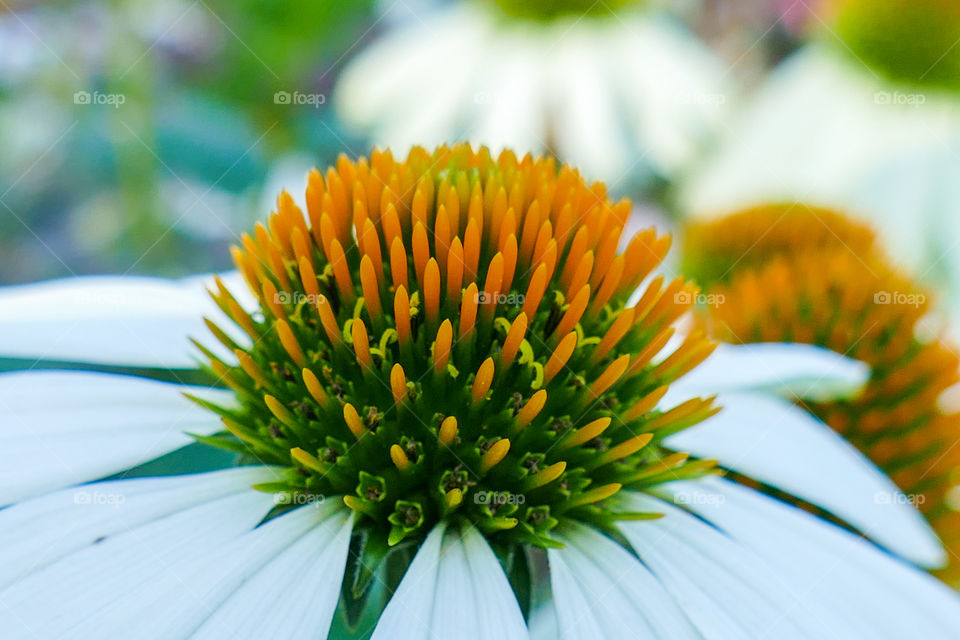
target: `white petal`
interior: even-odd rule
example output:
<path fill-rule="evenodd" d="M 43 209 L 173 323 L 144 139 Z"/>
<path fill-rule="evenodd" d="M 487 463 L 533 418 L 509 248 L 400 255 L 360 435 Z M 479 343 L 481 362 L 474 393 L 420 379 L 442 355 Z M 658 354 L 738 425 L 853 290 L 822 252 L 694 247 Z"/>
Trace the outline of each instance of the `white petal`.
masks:
<path fill-rule="evenodd" d="M 324 637 L 327 633 L 338 603 L 352 529 L 350 514 L 344 509 L 337 509 L 324 518 L 321 513 L 307 513 L 314 507 L 308 506 L 289 516 L 283 516 L 277 526 L 292 527 L 294 515 L 312 522 L 310 530 L 252 577 L 246 580 L 191 638 L 247 638 L 254 640 L 267 637 L 304 638 Z"/>
<path fill-rule="evenodd" d="M 130 276 L 88 276 L 0 289 L 0 357 L 87 363 L 102 365 L 169 368 L 196 368 L 198 354 L 187 338 L 196 337 L 219 353 L 225 352 L 217 346 L 203 323 L 203 317 L 223 317 L 204 289 L 211 281 L 205 278 L 188 278 L 180 281 Z M 250 299 L 245 286 L 232 276 L 228 285 L 241 303 Z M 220 326 L 242 344 L 244 336 L 225 321 Z"/>
<path fill-rule="evenodd" d="M 3 548 L 4 559 L 13 563 L 15 578 L 0 594 L 0 626 L 8 637 L 44 638 L 109 636 L 107 624 L 124 622 L 131 629 L 122 637 L 161 637 L 137 609 L 155 606 L 158 594 L 149 590 L 160 579 L 185 575 L 178 563 L 197 562 L 255 527 L 273 505 L 272 496 L 251 490 L 250 483 L 269 480 L 277 473 L 270 468 L 254 467 L 181 477 L 112 481 L 65 491 L 1 511 L 4 533 L 10 535 L 12 544 Z M 145 584 L 137 602 L 118 605 L 119 600 Z M 185 598 L 193 597 L 186 584 L 180 581 L 177 586 Z M 80 627 L 95 619 L 97 632 Z"/>
<path fill-rule="evenodd" d="M 615 91 L 607 76 L 602 47 L 598 50 L 597 28 L 582 24 L 557 36 L 552 54 L 552 65 L 549 69 L 549 77 L 552 87 L 549 98 L 553 113 L 552 127 L 559 155 L 580 167 L 588 178 L 618 180 L 631 168 L 630 153 L 627 143 L 629 138 L 616 103 Z"/>
<path fill-rule="evenodd" d="M 466 4 L 439 11 L 422 19 L 418 15 L 410 26 L 389 34 L 361 53 L 345 69 L 336 87 L 335 101 L 339 115 L 350 125 L 372 134 L 378 143 L 388 145 L 400 154 L 414 144 L 429 145 L 447 142 L 459 136 L 458 125 L 469 109 L 476 106 L 473 98 L 479 90 L 475 85 L 475 68 L 483 59 L 483 54 L 496 45 L 491 41 L 490 26 L 485 12 Z"/>
<path fill-rule="evenodd" d="M 338 599 L 350 532 L 349 512 L 340 504 L 309 504 L 254 528 L 270 508 L 272 497 L 249 490 L 125 531 L 73 554 L 20 581 L 1 594 L 7 607 L 25 620 L 30 631 L 41 637 L 69 637 L 186 638 L 198 633 L 218 637 L 264 637 L 257 624 L 282 637 L 325 637 Z M 58 605 L 51 608 L 47 595 Z"/>
<path fill-rule="evenodd" d="M 0 506 L 51 490 L 100 478 L 132 467 L 194 442 L 187 433 L 210 434 L 223 429 L 218 416 L 184 397 L 186 391 L 228 407 L 233 401 L 233 393 L 202 387 L 191 387 L 130 376 L 74 371 L 33 371 L 0 374 L 0 409 L 6 417 L 0 428 Z"/>
<path fill-rule="evenodd" d="M 511 148 L 520 155 L 528 151 L 535 152 L 545 148 L 547 106 L 544 97 L 544 81 L 542 70 L 545 66 L 542 39 L 526 30 L 503 30 L 497 34 L 497 41 L 484 54 L 484 60 L 472 85 L 475 91 L 472 108 L 467 110 L 469 123 L 467 139 L 473 143 L 489 146 L 494 154 L 505 148 Z"/>
<path fill-rule="evenodd" d="M 656 15 L 654 11 L 641 11 L 631 15 L 623 13 L 611 24 L 602 42 L 616 89 L 622 95 L 624 115 L 631 120 L 639 146 L 663 174 L 670 175 L 688 165 L 720 123 L 730 92 L 724 67 L 715 53 L 673 20 Z"/>
<path fill-rule="evenodd" d="M 34 572 L 39 571 L 79 550 L 96 547 L 97 543 L 193 508 L 212 509 L 212 504 L 240 493 L 246 493 L 253 484 L 275 480 L 279 472 L 271 467 L 244 467 L 193 475 L 108 481 L 60 491 L 8 507 L 0 511 L 0 564 L 5 568 L 0 575 L 0 589 Z M 259 500 L 268 509 L 270 500 Z M 252 522 L 264 514 L 262 509 Z"/>
<path fill-rule="evenodd" d="M 548 550 L 553 600 L 560 637 L 568 640 L 663 638 L 679 639 L 700 637 L 675 601 L 648 569 L 622 547 L 593 529 L 580 525 L 572 525 L 558 537 L 567 545 L 564 549 Z"/>
<path fill-rule="evenodd" d="M 879 550 L 865 540 L 800 510 L 720 478 L 699 481 L 673 483 L 662 488 L 676 504 L 681 504 L 754 551 L 778 573 L 785 583 L 792 585 L 797 597 L 809 601 L 816 600 L 862 630 L 858 637 L 899 639 L 904 638 L 955 638 L 960 617 L 960 598 L 941 582 Z"/>
<path fill-rule="evenodd" d="M 431 631 L 431 618 L 434 602 L 438 595 L 437 590 L 438 568 L 445 530 L 445 524 L 441 522 L 429 534 L 419 549 L 384 611 L 380 617 L 371 640 L 386 640 L 401 639 L 406 640 L 429 639 Z"/>
<path fill-rule="evenodd" d="M 863 177 L 888 159 L 920 148 L 935 149 L 958 134 L 958 112 L 955 101 L 928 93 L 925 105 L 885 104 L 898 89 L 883 79 L 866 72 L 861 64 L 851 64 L 845 51 L 829 42 L 805 46 L 776 67 L 728 129 L 717 154 L 704 163 L 702 174 L 689 180 L 683 200 L 685 210 L 707 215 L 765 202 L 803 202 L 809 205 L 850 208 Z"/>
<path fill-rule="evenodd" d="M 811 345 L 792 343 L 758 343 L 739 345 L 720 344 L 704 362 L 673 386 L 688 397 L 725 391 L 766 390 L 792 398 L 796 397 L 820 401 L 826 401 L 851 394 L 863 386 L 869 377 L 869 367 L 863 363 L 840 355 L 828 349 Z"/>
<path fill-rule="evenodd" d="M 768 484 L 825 509 L 859 529 L 880 544 L 923 566 L 941 566 L 947 558 L 941 544 L 923 517 L 904 497 L 888 477 L 834 431 L 804 410 L 778 397 L 754 393 L 724 393 L 717 399 L 723 408 L 716 416 L 666 439 L 666 446 L 701 457 L 717 459 L 721 465 Z"/>
<path fill-rule="evenodd" d="M 805 600 L 764 561 L 752 551 L 686 512 L 648 496 L 632 493 L 624 495 L 626 504 L 633 510 L 664 513 L 664 517 L 654 520 L 622 523 L 618 526 L 640 557 L 685 607 L 705 637 L 714 638 L 739 637 L 856 637 L 856 629 L 815 599 Z"/>
<path fill-rule="evenodd" d="M 481 535 L 471 527 L 465 526 L 461 533 L 449 530 L 441 523 L 428 535 L 381 616 L 373 635 L 373 640 L 452 638 L 462 640 L 491 638 L 508 640 L 528 638 L 527 629 L 510 585 L 495 555 Z"/>
<path fill-rule="evenodd" d="M 531 640 L 554 640 L 560 637 L 559 624 L 555 602 L 555 598 L 549 598 L 532 609 L 528 626 Z"/>

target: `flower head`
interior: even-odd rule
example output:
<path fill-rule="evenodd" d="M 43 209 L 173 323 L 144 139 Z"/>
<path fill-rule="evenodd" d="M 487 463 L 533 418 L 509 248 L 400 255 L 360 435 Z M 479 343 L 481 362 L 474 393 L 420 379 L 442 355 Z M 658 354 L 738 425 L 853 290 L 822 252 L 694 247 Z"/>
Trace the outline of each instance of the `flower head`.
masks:
<path fill-rule="evenodd" d="M 954 637 L 960 606 L 954 593 L 907 563 L 940 563 L 943 549 L 911 506 L 863 499 L 893 486 L 852 448 L 784 399 L 774 402 L 757 391 L 775 382 L 821 379 L 846 388 L 863 382 L 866 367 L 822 349 L 800 345 L 729 346 L 714 348 L 699 334 L 673 337 L 671 326 L 698 296 L 681 277 L 667 284 L 653 273 L 669 243 L 651 231 L 639 233 L 618 255 L 618 240 L 629 207 L 551 160 L 456 147 L 414 152 L 403 162 L 384 151 L 310 175 L 304 214 L 284 192 L 273 215 L 233 252 L 250 292 L 235 272 L 214 280 L 213 300 L 201 294 L 201 279 L 85 278 L 0 291 L 0 349 L 0 354 L 72 362 L 83 370 L 106 364 L 124 371 L 28 371 L 0 374 L 0 403 L 15 428 L 0 430 L 0 459 L 9 482 L 0 484 L 1 629 L 10 637 L 339 637 L 405 638 L 768 637 L 772 628 L 794 637 Z M 712 473 L 714 451 L 726 466 L 824 507 L 888 549 Z M 190 437 L 240 453 L 204 474 L 183 446 Z M 203 347 L 208 375 L 182 353 L 203 315 L 216 340 Z M 134 466 L 167 453 L 182 473 L 136 479 Z M 730 402 L 719 415 L 699 396 L 716 393 Z"/>
<path fill-rule="evenodd" d="M 960 415 L 943 410 L 939 402 L 944 391 L 959 381 L 960 359 L 952 346 L 941 339 L 923 339 L 920 323 L 931 307 L 927 292 L 891 266 L 875 244 L 872 230 L 833 211 L 770 205 L 720 219 L 688 226 L 685 255 L 688 272 L 700 277 L 721 303 L 708 309 L 709 334 L 725 342 L 741 343 L 790 341 L 820 345 L 871 365 L 870 381 L 858 397 L 837 402 L 811 402 L 804 404 L 891 476 L 904 493 L 925 514 L 954 556 L 951 566 L 940 575 L 955 583 L 958 577 L 956 555 L 960 550 L 956 501 L 960 455 L 954 446 L 960 433 Z"/>
<path fill-rule="evenodd" d="M 440 519 L 464 517 L 497 542 L 548 546 L 559 517 L 605 526 L 614 515 L 602 505 L 623 486 L 638 488 L 662 482 L 668 466 L 671 478 L 699 476 L 710 469 L 709 463 L 680 460 L 658 448 L 659 439 L 714 413 L 710 401 L 694 401 L 676 416 L 652 411 L 667 385 L 707 357 L 713 347 L 697 333 L 665 362 L 651 362 L 673 333 L 672 323 L 691 306 L 691 286 L 680 278 L 665 286 L 660 278 L 647 288 L 638 305 L 627 306 L 627 298 L 661 261 L 670 243 L 650 230 L 638 234 L 618 253 L 620 236 L 630 210 L 628 201 L 612 203 L 601 184 L 588 185 L 574 170 L 546 158 L 516 157 L 461 145 L 429 152 L 415 148 L 403 162 L 383 151 L 309 176 L 306 217 L 286 192 L 280 196 L 277 211 L 233 254 L 261 308 L 250 314 L 221 283 L 214 295 L 218 304 L 253 341 L 247 349 L 226 338 L 239 360 L 234 367 L 213 356 L 211 366 L 239 394 L 240 408 L 216 408 L 240 443 L 229 444 L 255 459 L 289 468 L 283 479 L 263 488 L 284 493 L 295 503 L 309 495 L 342 496 L 374 536 L 390 547 L 406 539 L 421 540 Z"/>

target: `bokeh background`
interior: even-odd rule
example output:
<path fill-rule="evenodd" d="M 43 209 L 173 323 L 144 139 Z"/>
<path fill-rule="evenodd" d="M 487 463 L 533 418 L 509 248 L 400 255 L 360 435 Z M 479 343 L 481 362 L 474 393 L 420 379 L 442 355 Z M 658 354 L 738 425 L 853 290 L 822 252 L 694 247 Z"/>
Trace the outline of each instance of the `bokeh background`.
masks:
<path fill-rule="evenodd" d="M 556 153 L 636 202 L 636 219 L 671 226 L 684 217 L 718 214 L 763 200 L 784 200 L 843 208 L 880 226 L 898 259 L 952 302 L 959 298 L 960 188 L 960 10 L 949 0 L 535 0 L 301 0 L 262 3 L 255 0 L 0 0 L 0 285 L 95 273 L 177 276 L 230 267 L 228 246 L 268 212 L 282 185 L 298 193 L 308 168 L 381 146 L 460 139 Z"/>

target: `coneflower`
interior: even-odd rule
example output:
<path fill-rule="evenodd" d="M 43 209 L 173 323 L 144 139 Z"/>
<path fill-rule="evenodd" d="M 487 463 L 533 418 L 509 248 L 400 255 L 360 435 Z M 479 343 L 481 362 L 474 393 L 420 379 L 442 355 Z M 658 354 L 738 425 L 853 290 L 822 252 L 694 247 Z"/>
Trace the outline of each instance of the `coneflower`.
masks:
<path fill-rule="evenodd" d="M 820 345 L 871 365 L 870 381 L 858 397 L 841 401 L 804 404 L 885 471 L 926 516 L 951 552 L 951 565 L 938 574 L 956 586 L 958 578 L 957 554 L 960 550 L 960 518 L 956 497 L 960 480 L 960 415 L 941 408 L 942 393 L 959 381 L 960 361 L 953 346 L 941 339 L 925 337 L 921 322 L 932 306 L 926 291 L 890 265 L 870 229 L 833 211 L 786 206 L 763 207 L 687 227 L 684 254 L 686 271 L 701 277 L 718 304 L 704 307 L 712 335 L 726 343 L 799 342 Z"/>
<path fill-rule="evenodd" d="M 284 192 L 268 221 L 243 238 L 233 253 L 249 292 L 235 273 L 212 281 L 213 304 L 199 300 L 200 279 L 93 278 L 0 291 L 0 353 L 76 363 L 83 370 L 106 364 L 121 371 L 25 371 L 0 375 L 0 401 L 13 428 L 0 430 L 3 483 L 0 492 L 0 625 L 5 637 L 290 638 L 342 637 L 407 638 L 700 638 L 953 636 L 960 606 L 953 592 L 903 561 L 935 562 L 943 552 L 912 508 L 895 503 L 864 508 L 864 496 L 896 489 L 840 439 L 822 439 L 820 421 L 758 395 L 755 388 L 816 377 L 821 388 L 861 384 L 865 366 L 824 350 L 794 345 L 713 348 L 700 332 L 677 337 L 678 320 L 699 297 L 689 282 L 655 274 L 670 242 L 650 229 L 619 243 L 631 205 L 552 160 L 459 146 L 415 150 L 403 161 L 382 152 L 309 174 L 304 211 Z M 758 477 L 853 521 L 899 558 L 830 523 L 717 476 L 709 448 L 726 450 L 738 448 L 731 470 L 764 470 Z M 181 447 L 192 439 L 239 454 L 224 468 L 205 472 Z M 201 346 L 207 371 L 191 368 L 182 343 L 204 314 L 214 339 Z M 790 425 L 790 459 L 762 436 L 742 437 L 741 424 Z M 133 466 L 164 454 L 180 475 L 126 479 Z M 683 437 L 708 453 L 692 456 L 670 442 Z M 714 416 L 714 389 L 734 410 Z M 806 464 L 810 459 L 833 463 L 825 471 Z"/>
<path fill-rule="evenodd" d="M 252 346 L 243 349 L 214 324 L 211 328 L 238 357 L 234 366 L 208 352 L 214 372 L 238 393 L 240 408 L 217 408 L 241 453 L 291 470 L 264 489 L 285 492 L 293 503 L 308 495 L 339 495 L 359 516 L 370 549 L 386 549 L 406 539 L 419 542 L 441 518 L 464 517 L 498 543 L 554 546 L 551 530 L 563 516 L 606 527 L 615 516 L 598 505 L 625 486 L 637 487 L 710 472 L 711 463 L 670 458 L 651 442 L 715 413 L 710 400 L 696 400 L 676 420 L 653 412 L 665 387 L 706 358 L 714 347 L 700 334 L 692 335 L 666 361 L 652 362 L 674 333 L 673 324 L 692 304 L 692 285 L 682 279 L 653 281 L 634 306 L 625 300 L 662 260 L 671 243 L 651 230 L 637 234 L 619 254 L 620 237 L 630 211 L 629 201 L 610 203 L 602 184 L 588 185 L 569 167 L 557 168 L 552 159 L 490 154 L 460 146 L 428 153 L 417 148 L 404 163 L 380 151 L 355 163 L 342 156 L 334 169 L 309 174 L 306 216 L 286 192 L 278 198 L 278 210 L 233 252 L 263 314 L 254 318 L 220 283 L 213 296 L 226 314 L 249 335 Z"/>

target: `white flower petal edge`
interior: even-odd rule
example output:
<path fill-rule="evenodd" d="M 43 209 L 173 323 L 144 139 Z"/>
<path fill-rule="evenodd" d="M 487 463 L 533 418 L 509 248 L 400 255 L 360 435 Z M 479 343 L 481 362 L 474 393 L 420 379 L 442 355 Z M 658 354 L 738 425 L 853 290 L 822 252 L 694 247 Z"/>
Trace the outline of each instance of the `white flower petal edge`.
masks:
<path fill-rule="evenodd" d="M 663 513 L 664 517 L 655 520 L 621 523 L 619 527 L 641 559 L 678 601 L 686 603 L 685 609 L 703 636 L 709 638 L 753 637 L 801 638 L 858 637 L 858 630 L 812 594 L 802 597 L 763 560 L 748 548 L 680 509 L 643 494 L 632 493 L 624 499 L 631 509 Z"/>
<path fill-rule="evenodd" d="M 465 525 L 459 534 L 440 523 L 428 535 L 381 616 L 373 635 L 373 640 L 429 640 L 433 638 L 455 638 L 462 640 L 494 638 L 508 640 L 528 638 L 528 632 L 520 609 L 506 576 L 495 555 L 481 535 L 473 528 Z"/>
<path fill-rule="evenodd" d="M 0 624 L 10 638 L 114 637 L 135 638 L 264 637 L 264 628 L 283 637 L 325 637 L 337 603 L 351 530 L 350 512 L 337 502 L 307 505 L 257 526 L 273 505 L 273 497 L 250 489 L 250 482 L 271 479 L 276 471 L 262 467 L 215 472 L 196 476 L 110 482 L 56 494 L 63 498 L 92 488 L 129 498 L 109 509 L 98 508 L 96 518 L 77 509 L 53 555 L 41 548 L 40 561 L 21 578 L 0 593 Z M 62 523 L 65 510 L 48 504 L 45 517 Z M 31 533 L 37 522 L 20 516 L 19 527 L 29 523 Z M 33 502 L 7 510 L 37 509 Z M 196 489 L 205 495 L 199 501 L 193 495 Z M 289 606 L 299 614 L 291 617 Z"/>
<path fill-rule="evenodd" d="M 216 353 L 229 355 L 209 334 L 202 317 L 221 318 L 222 314 L 204 289 L 212 284 L 212 278 L 192 277 L 181 280 L 128 276 L 84 276 L 0 289 L 0 357 L 87 363 L 101 365 L 188 369 L 197 368 L 197 353 L 188 340 L 189 336 L 198 337 Z M 251 303 L 247 287 L 234 272 L 222 276 L 243 307 Z M 242 345 L 250 340 L 227 322 L 221 327 Z"/>
<path fill-rule="evenodd" d="M 30 371 L 0 374 L 0 411 L 5 416 L 0 431 L 0 506 L 74 484 L 98 479 L 127 469 L 194 442 L 187 432 L 208 435 L 224 428 L 216 415 L 181 395 L 187 392 L 227 407 L 234 403 L 234 394 L 210 388 L 186 386 L 123 375 L 75 371 Z"/>
<path fill-rule="evenodd" d="M 816 600 L 860 630 L 858 637 L 883 638 L 956 638 L 960 609 L 960 597 L 939 581 L 883 552 L 865 540 L 798 509 L 723 479 L 706 479 L 698 482 L 678 482 L 663 486 L 659 491 L 675 504 L 680 504 L 719 529 L 738 543 L 753 550 L 793 590 L 798 602 Z"/>
<path fill-rule="evenodd" d="M 923 517 L 885 474 L 829 427 L 804 410 L 778 397 L 753 393 L 723 393 L 717 399 L 723 408 L 718 414 L 665 440 L 668 447 L 700 457 L 716 459 L 723 466 L 775 487 L 825 509 L 857 528 L 881 545 L 922 566 L 931 567 L 943 566 L 946 554 L 938 538 Z"/>
<path fill-rule="evenodd" d="M 756 390 L 779 394 L 789 398 L 801 398 L 819 401 L 826 401 L 849 395 L 857 391 L 867 382 L 870 372 L 868 365 L 819 346 L 794 343 L 758 343 L 740 345 L 720 344 L 706 360 L 674 385 L 675 391 L 686 397 L 730 391 Z"/>
<path fill-rule="evenodd" d="M 929 525 L 886 475 L 835 432 L 806 411 L 773 394 L 779 392 L 791 397 L 826 399 L 862 386 L 870 370 L 865 365 L 820 347 L 800 344 L 763 343 L 744 345 L 720 345 L 702 365 L 673 385 L 659 404 L 669 408 L 693 396 L 717 394 L 722 410 L 715 416 L 667 439 L 666 446 L 706 458 L 716 458 L 721 465 L 757 479 L 826 509 L 856 527 L 882 545 L 923 566 L 934 567 L 945 564 L 945 551 Z"/>
<path fill-rule="evenodd" d="M 677 603 L 649 570 L 621 546 L 595 530 L 582 525 L 572 525 L 557 537 L 568 546 L 563 549 L 550 549 L 548 554 L 553 603 L 559 637 L 565 640 L 667 638 L 679 640 L 701 638 Z"/>

